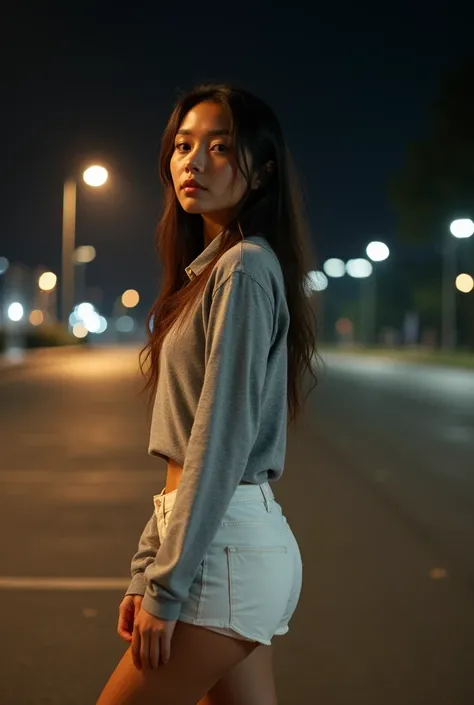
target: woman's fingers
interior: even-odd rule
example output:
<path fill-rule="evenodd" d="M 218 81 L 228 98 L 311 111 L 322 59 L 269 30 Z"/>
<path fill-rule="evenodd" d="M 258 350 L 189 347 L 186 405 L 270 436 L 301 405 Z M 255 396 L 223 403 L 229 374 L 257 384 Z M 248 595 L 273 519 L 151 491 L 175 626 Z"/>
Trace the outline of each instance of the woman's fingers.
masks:
<path fill-rule="evenodd" d="M 141 646 L 141 639 L 139 631 L 135 623 L 132 636 L 131 652 L 132 658 L 134 664 L 137 669 L 141 670 L 141 658 L 140 654 Z"/>
<path fill-rule="evenodd" d="M 150 659 L 150 665 L 152 669 L 158 668 L 159 664 L 161 648 L 160 634 L 156 632 L 150 634 L 150 645 L 149 649 Z"/>
<path fill-rule="evenodd" d="M 169 661 L 171 648 L 171 638 L 172 634 L 166 628 L 161 635 L 160 645 L 161 651 L 161 658 L 163 663 L 165 664 Z"/>
<path fill-rule="evenodd" d="M 121 605 L 119 609 L 119 614 L 117 630 L 119 636 L 128 642 L 131 641 L 132 635 L 134 612 L 133 604 L 129 606 Z"/>
<path fill-rule="evenodd" d="M 149 670 L 151 666 L 150 663 L 150 637 L 154 636 L 147 631 L 145 631 L 140 634 L 140 647 L 139 652 L 140 656 L 141 666 L 143 670 Z"/>

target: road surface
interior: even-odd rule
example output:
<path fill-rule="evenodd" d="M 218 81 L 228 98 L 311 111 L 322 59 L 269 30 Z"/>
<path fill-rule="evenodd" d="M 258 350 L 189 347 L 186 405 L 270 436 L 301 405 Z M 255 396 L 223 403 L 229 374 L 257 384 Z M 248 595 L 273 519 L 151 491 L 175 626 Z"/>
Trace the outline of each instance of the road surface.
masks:
<path fill-rule="evenodd" d="M 275 639 L 275 660 L 281 705 L 473 705 L 474 689 L 474 376 L 472 372 L 391 363 L 385 360 L 330 356 L 319 371 L 320 384 L 309 398 L 304 413 L 289 435 L 285 475 L 274 489 L 300 543 L 304 564 L 304 589 L 289 635 Z M 150 513 L 150 498 L 163 487 L 165 462 L 147 456 L 147 407 L 140 394 L 135 351 L 126 348 L 51 352 L 33 359 L 32 363 L 0 369 L 0 549 L 1 553 L 0 610 L 4 646 L 0 663 L 0 702 L 4 705 L 93 705 L 111 670 L 126 647 L 115 634 L 117 610 L 138 536 Z"/>

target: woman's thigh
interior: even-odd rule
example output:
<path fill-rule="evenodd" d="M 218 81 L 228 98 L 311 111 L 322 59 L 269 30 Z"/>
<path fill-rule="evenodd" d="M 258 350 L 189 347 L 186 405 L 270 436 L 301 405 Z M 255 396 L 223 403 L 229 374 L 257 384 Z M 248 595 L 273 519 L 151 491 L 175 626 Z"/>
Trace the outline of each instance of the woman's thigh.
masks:
<path fill-rule="evenodd" d="M 272 647 L 260 645 L 246 658 L 225 674 L 211 690 L 206 697 L 199 701 L 199 705 L 278 705 L 273 672 Z"/>
<path fill-rule="evenodd" d="M 171 658 L 166 665 L 160 664 L 157 670 L 144 672 L 135 668 L 132 660 L 130 647 L 126 652 L 111 676 L 98 700 L 97 705 L 178 705 L 194 705 L 230 670 L 248 656 L 257 647 L 256 643 L 233 639 L 196 626 L 178 622 L 171 643 Z"/>

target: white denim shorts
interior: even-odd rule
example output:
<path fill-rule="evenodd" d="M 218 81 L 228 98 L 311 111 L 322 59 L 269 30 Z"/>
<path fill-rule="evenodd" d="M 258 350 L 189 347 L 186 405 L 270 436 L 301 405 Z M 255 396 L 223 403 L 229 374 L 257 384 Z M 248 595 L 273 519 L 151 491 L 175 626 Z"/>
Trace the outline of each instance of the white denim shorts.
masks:
<path fill-rule="evenodd" d="M 297 542 L 268 483 L 261 485 L 244 484 L 238 486 L 207 553 L 199 567 L 191 587 L 188 600 L 184 604 L 179 619 L 236 638 L 254 641 L 270 646 L 273 635 L 287 634 L 289 621 L 298 603 L 302 584 L 302 562 Z M 165 494 L 165 490 L 153 497 L 160 541 L 164 539 L 176 496 L 177 491 Z"/>

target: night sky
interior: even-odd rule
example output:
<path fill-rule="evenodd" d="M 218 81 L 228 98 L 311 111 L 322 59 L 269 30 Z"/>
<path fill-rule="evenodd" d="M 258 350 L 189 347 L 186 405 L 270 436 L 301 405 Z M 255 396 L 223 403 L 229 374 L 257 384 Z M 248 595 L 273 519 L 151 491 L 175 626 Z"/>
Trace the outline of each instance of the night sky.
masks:
<path fill-rule="evenodd" d="M 422 135 L 428 127 L 429 107 L 439 72 L 472 50 L 472 18 L 453 3 L 396 4 L 331 4 L 322 10 L 292 3 L 285 9 L 272 9 L 269 3 L 171 4 L 175 9 L 152 10 L 130 2 L 126 10 L 104 4 L 68 6 L 69 15 L 55 13 L 47 3 L 17 5 L 2 17 L 1 108 L 2 150 L 0 228 L 0 256 L 32 266 L 42 265 L 60 272 L 62 182 L 69 173 L 78 174 L 83 161 L 102 161 L 110 170 L 110 183 L 106 190 L 81 189 L 78 195 L 77 244 L 94 244 L 98 256 L 87 272 L 88 284 L 104 288 L 103 314 L 110 315 L 114 299 L 127 288 L 137 288 L 142 295 L 143 314 L 157 293 L 159 282 L 154 256 L 154 230 L 161 204 L 156 162 L 161 134 L 178 92 L 204 80 L 228 80 L 252 90 L 270 103 L 282 121 L 301 176 L 316 256 L 321 260 L 329 256 L 354 257 L 362 255 L 370 239 L 385 239 L 399 258 L 406 248 L 395 236 L 396 219 L 387 198 L 387 182 L 401 164 L 407 142 Z"/>

